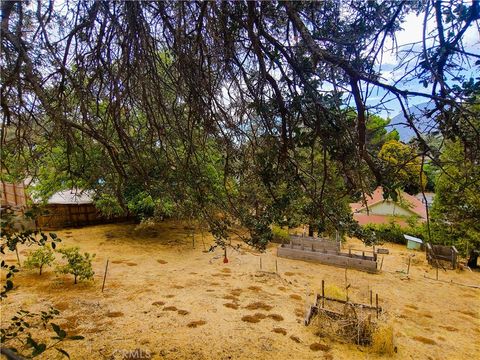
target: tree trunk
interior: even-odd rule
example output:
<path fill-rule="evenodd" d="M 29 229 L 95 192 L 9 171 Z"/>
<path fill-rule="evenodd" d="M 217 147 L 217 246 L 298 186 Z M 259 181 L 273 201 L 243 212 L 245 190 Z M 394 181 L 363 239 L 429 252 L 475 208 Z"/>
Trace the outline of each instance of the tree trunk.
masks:
<path fill-rule="evenodd" d="M 471 250 L 469 259 L 467 263 L 468 267 L 471 268 L 478 268 L 477 261 L 480 254 L 480 251 L 476 250 Z"/>
<path fill-rule="evenodd" d="M 39 271 L 39 275 L 43 274 L 42 273 L 42 270 L 43 266 L 44 265 L 40 266 Z"/>
<path fill-rule="evenodd" d="M 77 284 L 77 275 L 74 275 L 74 284 Z"/>
<path fill-rule="evenodd" d="M 314 233 L 314 225 L 310 224 L 309 223 L 308 231 L 308 235 L 309 237 L 313 237 Z"/>

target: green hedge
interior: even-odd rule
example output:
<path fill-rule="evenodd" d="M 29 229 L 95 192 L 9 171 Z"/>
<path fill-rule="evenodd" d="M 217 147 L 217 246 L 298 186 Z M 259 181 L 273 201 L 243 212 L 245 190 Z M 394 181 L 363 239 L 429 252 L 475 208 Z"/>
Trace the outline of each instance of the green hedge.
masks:
<path fill-rule="evenodd" d="M 364 229 L 371 232 L 375 234 L 375 238 L 377 243 L 389 242 L 393 243 L 402 244 L 406 245 L 407 241 L 403 235 L 406 234 L 424 239 L 424 225 L 420 225 L 412 227 L 401 227 L 400 225 L 393 223 L 387 224 L 369 224 L 364 226 Z"/>

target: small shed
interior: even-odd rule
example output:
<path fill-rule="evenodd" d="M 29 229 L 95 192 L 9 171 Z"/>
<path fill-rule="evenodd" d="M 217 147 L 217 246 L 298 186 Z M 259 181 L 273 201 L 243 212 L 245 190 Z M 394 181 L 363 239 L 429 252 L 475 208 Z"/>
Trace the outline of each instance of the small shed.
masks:
<path fill-rule="evenodd" d="M 407 241 L 407 247 L 408 249 L 417 250 L 421 250 L 423 245 L 423 241 L 421 239 L 408 235 L 404 234 L 404 237 Z"/>

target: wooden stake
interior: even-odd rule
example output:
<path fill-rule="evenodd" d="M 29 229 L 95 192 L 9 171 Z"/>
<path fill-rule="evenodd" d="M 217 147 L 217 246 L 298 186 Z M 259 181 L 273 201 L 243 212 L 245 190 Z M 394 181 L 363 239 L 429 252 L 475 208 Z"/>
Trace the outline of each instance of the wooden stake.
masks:
<path fill-rule="evenodd" d="M 276 272 L 278 275 L 278 260 L 276 258 L 275 262 Z"/>
<path fill-rule="evenodd" d="M 107 261 L 104 275 L 102 287 L 102 293 L 104 290 L 104 288 L 107 274 L 109 262 L 109 259 L 107 259 Z"/>
<path fill-rule="evenodd" d="M 409 274 L 410 265 L 411 261 L 411 256 L 409 256 L 408 260 L 407 275 Z"/>
<path fill-rule="evenodd" d="M 372 307 L 373 303 L 373 292 L 374 291 L 370 290 L 370 304 Z"/>
<path fill-rule="evenodd" d="M 376 293 L 376 310 L 377 320 L 379 316 L 378 300 L 378 293 Z"/>
<path fill-rule="evenodd" d="M 324 308 L 325 295 L 324 288 L 324 283 L 325 283 L 323 279 L 322 281 L 322 308 Z"/>
<path fill-rule="evenodd" d="M 384 256 L 382 256 L 380 268 L 380 270 L 382 270 L 383 264 Z"/>
<path fill-rule="evenodd" d="M 204 239 L 204 235 L 203 228 L 202 226 L 201 231 L 202 240 L 204 251 L 208 251 L 206 249 L 206 247 Z"/>
<path fill-rule="evenodd" d="M 18 249 L 16 246 L 15 249 L 17 260 L 19 267 L 21 267 L 21 264 L 19 256 Z"/>

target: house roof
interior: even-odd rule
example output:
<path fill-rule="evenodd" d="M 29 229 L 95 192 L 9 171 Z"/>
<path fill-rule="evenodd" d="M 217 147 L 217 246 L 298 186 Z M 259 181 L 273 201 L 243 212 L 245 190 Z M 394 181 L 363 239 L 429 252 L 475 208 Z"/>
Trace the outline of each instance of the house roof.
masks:
<path fill-rule="evenodd" d="M 79 190 L 74 189 L 68 190 L 60 191 L 54 194 L 48 199 L 47 203 L 50 204 L 76 205 L 85 204 L 89 204 L 93 203 L 93 191 L 89 190 Z"/>
<path fill-rule="evenodd" d="M 364 202 L 351 203 L 350 206 L 353 213 L 357 213 L 367 208 L 367 207 L 371 207 L 378 203 L 386 201 L 383 197 L 383 187 L 377 187 L 374 192 L 370 195 L 365 194 L 366 205 Z M 401 206 L 410 211 L 416 214 L 421 218 L 426 219 L 427 217 L 425 206 L 421 201 L 414 196 L 401 191 L 400 195 L 403 201 L 409 204 L 411 206 L 405 206 L 400 202 L 397 203 L 398 206 Z"/>
<path fill-rule="evenodd" d="M 423 241 L 421 239 L 408 235 L 404 234 L 404 238 L 410 241 L 412 241 L 418 243 L 423 244 Z"/>

